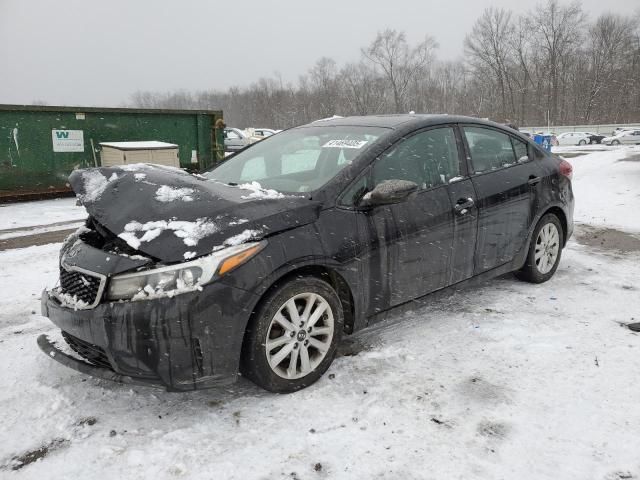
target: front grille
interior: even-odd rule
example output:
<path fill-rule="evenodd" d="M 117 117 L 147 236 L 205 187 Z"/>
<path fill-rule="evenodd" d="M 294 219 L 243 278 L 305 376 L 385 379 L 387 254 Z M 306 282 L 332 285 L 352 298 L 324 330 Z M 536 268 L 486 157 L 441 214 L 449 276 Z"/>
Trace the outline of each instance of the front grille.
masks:
<path fill-rule="evenodd" d="M 67 270 L 62 265 L 60 268 L 60 292 L 73 296 L 89 305 L 93 305 L 99 301 L 98 295 L 101 289 L 101 278 L 76 271 Z"/>
<path fill-rule="evenodd" d="M 64 331 L 62 331 L 62 336 L 70 347 L 77 353 L 90 363 L 95 366 L 112 370 L 112 367 L 104 350 L 98 346 L 91 344 L 71 335 Z"/>

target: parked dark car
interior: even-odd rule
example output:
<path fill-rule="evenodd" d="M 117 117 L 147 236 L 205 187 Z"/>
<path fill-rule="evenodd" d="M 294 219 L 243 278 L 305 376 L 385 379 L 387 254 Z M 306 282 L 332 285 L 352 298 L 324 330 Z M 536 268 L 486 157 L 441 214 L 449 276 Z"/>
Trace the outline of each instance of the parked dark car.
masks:
<path fill-rule="evenodd" d="M 605 137 L 606 139 L 606 135 L 596 134 L 590 133 L 588 137 L 589 139 L 589 144 L 600 144 Z"/>
<path fill-rule="evenodd" d="M 85 228 L 67 240 L 60 253 L 60 285 L 42 295 L 42 313 L 58 326 L 71 350 L 42 334 L 37 343 L 52 359 L 93 376 L 131 383 L 158 385 L 177 391 L 200 389 L 230 382 L 240 373 L 273 392 L 291 392 L 314 383 L 330 366 L 342 334 L 354 332 L 382 318 L 388 312 L 449 286 L 466 284 L 511 272 L 529 282 L 546 282 L 555 272 L 564 246 L 573 229 L 573 200 L 570 163 L 546 152 L 512 129 L 472 118 L 441 115 L 400 115 L 332 119 L 288 130 L 253 145 L 201 176 L 172 169 L 142 165 L 74 171 L 69 181 L 90 215 Z"/>

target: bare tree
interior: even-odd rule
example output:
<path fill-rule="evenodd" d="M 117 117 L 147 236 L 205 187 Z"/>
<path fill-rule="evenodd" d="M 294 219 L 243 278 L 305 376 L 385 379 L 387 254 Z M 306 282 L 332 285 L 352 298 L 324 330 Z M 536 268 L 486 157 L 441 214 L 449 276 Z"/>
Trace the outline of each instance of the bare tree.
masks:
<path fill-rule="evenodd" d="M 362 49 L 362 55 L 373 64 L 382 69 L 393 95 L 395 109 L 396 113 L 404 112 L 407 89 L 416 76 L 422 74 L 432 60 L 437 43 L 433 38 L 427 35 L 421 43 L 412 48 L 407 43 L 405 33 L 389 29 L 379 33 L 374 41 L 366 48 Z"/>
<path fill-rule="evenodd" d="M 337 83 L 337 66 L 335 61 L 327 57 L 321 57 L 310 70 L 308 76 L 314 93 L 313 100 L 315 104 L 320 118 L 324 118 L 336 114 L 337 108 L 339 91 Z"/>
<path fill-rule="evenodd" d="M 602 14 L 589 29 L 589 38 L 587 50 L 590 64 L 588 75 L 590 85 L 588 98 L 586 104 L 584 116 L 585 122 L 589 122 L 593 112 L 594 104 L 601 91 L 610 85 L 616 74 L 625 68 L 625 63 L 630 57 L 633 47 L 635 21 L 615 14 Z"/>
<path fill-rule="evenodd" d="M 472 63 L 477 67 L 486 67 L 495 77 L 500 94 L 501 102 L 501 116 L 503 121 L 515 115 L 515 106 L 510 71 L 513 51 L 511 47 L 515 30 L 511 18 L 511 12 L 503 9 L 496 9 L 492 7 L 485 10 L 473 27 L 471 33 L 465 38 L 465 50 Z"/>
<path fill-rule="evenodd" d="M 640 8 L 635 16 L 603 15 L 589 25 L 578 4 L 548 0 L 536 13 L 516 18 L 508 9 L 487 9 L 478 19 L 465 41 L 465 60 L 437 61 L 434 57 L 435 41 L 428 36 L 420 45 L 410 46 L 403 32 L 388 30 L 379 33 L 370 45 L 362 50 L 360 60 L 340 68 L 331 58 L 322 57 L 295 82 L 287 84 L 279 74 L 261 78 L 247 86 L 236 86 L 224 91 L 136 92 L 131 98 L 132 105 L 149 108 L 199 108 L 224 110 L 226 124 L 241 127 L 259 126 L 285 128 L 336 114 L 343 115 L 405 112 L 410 109 L 423 113 L 454 113 L 491 118 L 498 121 L 514 120 L 520 125 L 539 125 L 546 122 L 546 114 L 551 112 L 551 122 L 581 123 L 636 122 L 640 120 Z"/>
<path fill-rule="evenodd" d="M 341 75 L 344 94 L 349 106 L 349 113 L 354 113 L 358 115 L 365 115 L 383 112 L 386 104 L 386 89 L 383 81 L 371 67 L 362 62 L 348 64 L 341 70 Z"/>
<path fill-rule="evenodd" d="M 555 123 L 559 118 L 560 90 L 563 67 L 567 65 L 571 56 L 577 53 L 583 36 L 582 31 L 586 18 L 579 1 L 575 1 L 565 6 L 560 5 L 558 0 L 547 0 L 546 4 L 540 5 L 530 15 L 534 34 L 535 48 L 542 52 L 540 60 L 548 72 L 547 88 L 548 108 L 551 123 Z"/>

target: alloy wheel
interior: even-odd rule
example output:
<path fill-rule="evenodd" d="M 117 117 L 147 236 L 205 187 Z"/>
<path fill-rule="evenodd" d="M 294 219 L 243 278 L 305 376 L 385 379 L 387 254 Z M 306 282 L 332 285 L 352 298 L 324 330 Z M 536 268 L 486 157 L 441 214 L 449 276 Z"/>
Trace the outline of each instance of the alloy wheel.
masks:
<path fill-rule="evenodd" d="M 552 223 L 546 223 L 539 232 L 536 242 L 535 251 L 535 255 L 534 255 L 536 267 L 541 274 L 546 274 L 552 270 L 557 260 L 560 249 L 560 237 L 557 227 Z"/>
<path fill-rule="evenodd" d="M 265 344 L 265 350 L 270 368 L 279 376 L 286 379 L 298 379 L 304 377 L 310 373 L 322 362 L 330 348 L 334 334 L 334 317 L 331 307 L 325 298 L 320 295 L 308 292 L 293 296 L 283 304 L 271 320 L 267 333 Z"/>

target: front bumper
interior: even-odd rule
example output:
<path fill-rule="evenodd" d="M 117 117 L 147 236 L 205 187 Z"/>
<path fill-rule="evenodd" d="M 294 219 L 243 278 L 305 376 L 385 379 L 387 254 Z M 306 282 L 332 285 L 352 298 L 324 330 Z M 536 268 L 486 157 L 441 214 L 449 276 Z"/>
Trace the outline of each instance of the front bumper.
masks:
<path fill-rule="evenodd" d="M 90 310 L 75 310 L 63 306 L 45 290 L 42 296 L 42 313 L 71 338 L 76 344 L 90 348 L 97 353 L 101 361 L 82 361 L 64 353 L 43 335 L 38 340 L 39 347 L 52 358 L 69 367 L 89 375 L 125 383 L 160 386 L 172 391 L 183 391 L 201 389 L 232 383 L 237 377 L 243 337 L 246 325 L 257 300 L 255 294 L 217 282 L 204 286 L 203 291 L 186 293 L 175 297 L 131 302 L 102 303 Z"/>

